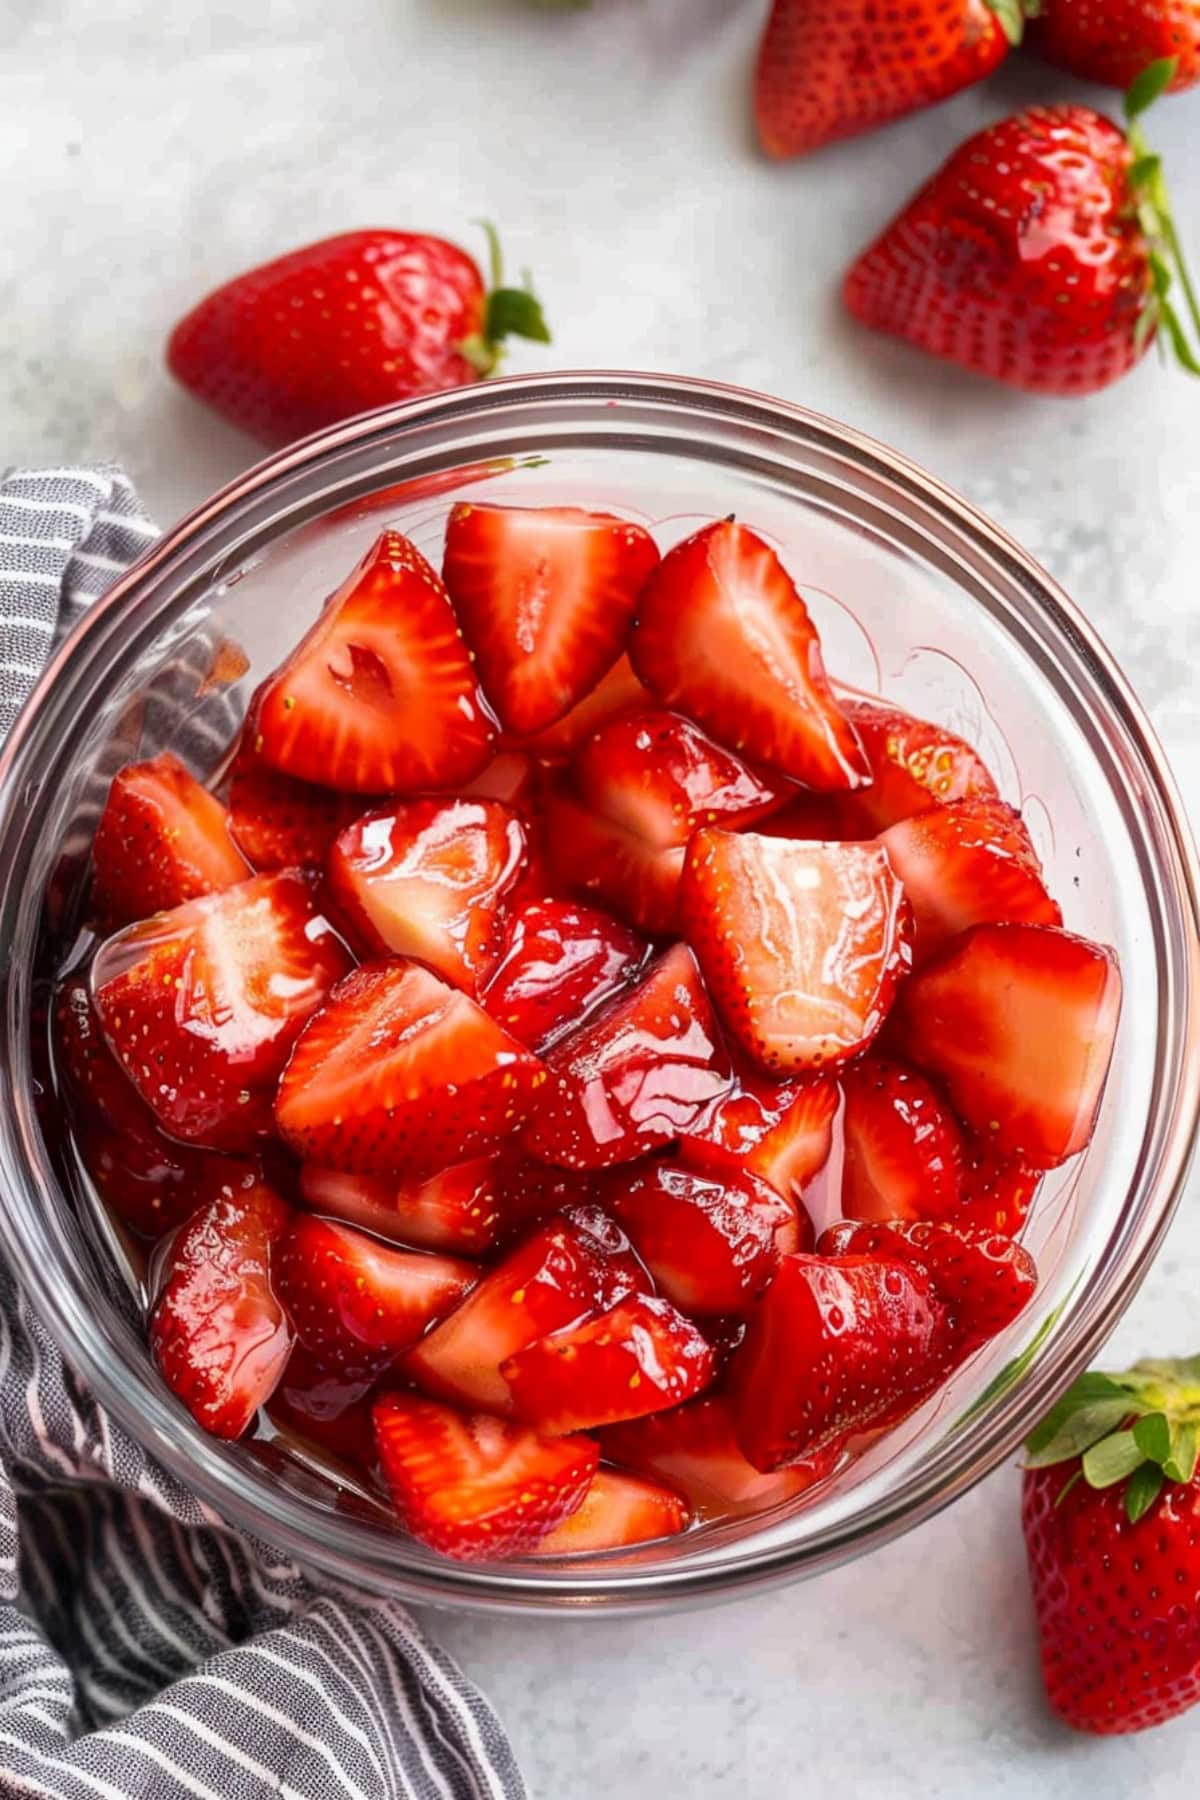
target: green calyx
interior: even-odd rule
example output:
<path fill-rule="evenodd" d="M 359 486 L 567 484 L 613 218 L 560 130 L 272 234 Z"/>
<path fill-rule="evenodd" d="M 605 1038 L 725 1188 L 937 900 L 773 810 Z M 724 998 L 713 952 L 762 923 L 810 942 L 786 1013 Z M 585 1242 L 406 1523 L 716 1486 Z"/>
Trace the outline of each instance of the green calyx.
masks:
<path fill-rule="evenodd" d="M 1041 0 L 985 0 L 1000 25 L 1009 44 L 1013 47 L 1019 46 L 1022 40 L 1026 21 L 1041 15 Z"/>
<path fill-rule="evenodd" d="M 1168 1481 L 1188 1483 L 1195 1474 L 1200 1443 L 1200 1357 L 1174 1360 L 1145 1360 L 1121 1375 L 1091 1371 L 1078 1378 L 1027 1440 L 1026 1468 L 1037 1469 L 1076 1462 L 1059 1500 L 1081 1479 L 1094 1489 L 1106 1489 L 1124 1481 L 1126 1514 L 1134 1523 L 1149 1510 Z"/>
<path fill-rule="evenodd" d="M 458 344 L 459 351 L 482 377 L 493 373 L 503 358 L 503 340 L 512 334 L 543 343 L 551 342 L 551 335 L 543 314 L 541 304 L 534 294 L 527 273 L 521 288 L 504 286 L 502 255 L 497 231 L 489 222 L 481 221 L 489 246 L 490 286 L 486 299 L 482 329 Z"/>
<path fill-rule="evenodd" d="M 1164 58 L 1149 65 L 1132 83 L 1124 98 L 1126 135 L 1133 157 L 1128 176 L 1139 226 L 1147 242 L 1153 288 L 1137 325 L 1138 349 L 1161 327 L 1160 345 L 1169 346 L 1179 364 L 1191 374 L 1200 375 L 1200 358 L 1192 338 L 1200 344 L 1200 308 L 1175 225 L 1161 157 L 1149 149 L 1141 125 L 1141 118 L 1168 88 L 1176 72 L 1177 58 Z M 1177 284 L 1184 297 L 1184 314 L 1180 313 L 1169 296 Z"/>

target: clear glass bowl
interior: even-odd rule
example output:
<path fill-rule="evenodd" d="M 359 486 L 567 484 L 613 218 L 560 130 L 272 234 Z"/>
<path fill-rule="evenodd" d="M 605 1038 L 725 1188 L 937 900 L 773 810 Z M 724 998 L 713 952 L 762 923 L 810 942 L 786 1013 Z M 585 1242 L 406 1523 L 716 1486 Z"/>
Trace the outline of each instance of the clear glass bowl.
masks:
<path fill-rule="evenodd" d="M 1083 616 L 1017 545 L 951 491 L 884 447 L 797 407 L 699 382 L 605 372 L 496 381 L 363 417 L 289 449 L 249 472 L 168 534 L 89 614 L 59 652 L 0 758 L 0 1204 L 5 1240 L 26 1289 L 71 1362 L 130 1432 L 224 1516 L 315 1568 L 404 1598 L 505 1609 L 633 1610 L 746 1591 L 820 1569 L 879 1544 L 953 1499 L 1001 1460 L 1109 1332 L 1143 1276 L 1181 1192 L 1197 1118 L 1200 977 L 1196 855 L 1168 769 L 1137 703 Z M 814 612 L 834 675 L 946 723 L 983 749 L 1010 800 L 1023 805 L 1070 927 L 1116 946 L 1125 978 L 1125 1010 L 1096 1138 L 1085 1158 L 1049 1179 L 1026 1235 L 1043 1275 L 1033 1311 L 967 1366 L 928 1405 L 827 1488 L 769 1515 L 714 1524 L 639 1551 L 483 1566 L 451 1565 L 400 1534 L 379 1506 L 262 1440 L 225 1445 L 205 1436 L 159 1382 L 140 1331 L 138 1279 L 38 1100 L 38 1009 L 84 865 L 90 825 L 115 767 L 170 743 L 207 774 L 255 684 L 281 658 L 370 539 L 386 522 L 410 534 L 437 562 L 446 508 L 465 495 L 528 504 L 571 502 L 620 510 L 653 526 L 663 545 L 731 511 L 777 542 Z"/>

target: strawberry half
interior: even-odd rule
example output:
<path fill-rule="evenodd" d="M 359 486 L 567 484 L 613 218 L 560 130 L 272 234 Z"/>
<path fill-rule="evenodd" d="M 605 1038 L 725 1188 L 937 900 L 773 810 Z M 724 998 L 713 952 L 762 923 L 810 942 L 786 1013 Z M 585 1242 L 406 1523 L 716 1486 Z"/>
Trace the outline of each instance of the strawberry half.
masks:
<path fill-rule="evenodd" d="M 838 1107 L 838 1085 L 829 1077 L 770 1079 L 748 1064 L 736 1062 L 735 1084 L 681 1140 L 678 1153 L 681 1161 L 705 1172 L 742 1171 L 767 1183 L 777 1192 L 795 1201 L 828 1161 L 832 1143 L 834 1118 Z"/>
<path fill-rule="evenodd" d="M 680 891 L 684 928 L 722 1019 L 747 1055 L 769 1073 L 814 1070 L 841 1062 L 868 1044 L 884 1021 L 909 960 L 908 919 L 902 890 L 881 849 L 872 845 L 806 843 L 707 829 L 696 833 L 689 847 Z"/>
<path fill-rule="evenodd" d="M 653 697 L 637 677 L 627 655 L 623 654 L 588 694 L 552 726 L 524 740 L 524 748 L 537 757 L 554 760 L 568 758 L 605 722 L 632 708 L 652 704 Z"/>
<path fill-rule="evenodd" d="M 391 1174 L 415 1180 L 495 1148 L 515 1132 L 532 1107 L 536 1091 L 546 1079 L 542 1065 L 465 995 L 415 963 L 397 961 L 360 968 L 341 982 L 297 1042 L 277 1093 L 275 1115 L 280 1134 L 302 1159 L 366 1174 Z"/>
<path fill-rule="evenodd" d="M 224 806 L 169 752 L 148 761 L 129 765 L 115 776 L 92 844 L 93 903 L 101 916 L 116 923 L 132 921 L 243 881 L 250 872 L 230 833 L 230 817 Z"/>
<path fill-rule="evenodd" d="M 474 1158 L 451 1166 L 422 1181 L 407 1183 L 305 1164 L 300 1171 L 300 1188 L 306 1202 L 318 1213 L 330 1213 L 391 1242 L 468 1257 L 483 1255 L 518 1230 L 589 1196 L 586 1179 L 557 1171 L 510 1152 Z"/>
<path fill-rule="evenodd" d="M 290 1211 L 276 1193 L 264 1184 L 238 1182 L 196 1211 L 168 1246 L 161 1287 L 150 1317 L 150 1348 L 165 1382 L 205 1430 L 221 1438 L 236 1438 L 244 1432 L 277 1385 L 291 1350 L 293 1329 L 271 1286 L 271 1256 L 289 1227 Z"/>
<path fill-rule="evenodd" d="M 868 1224 L 840 1223 L 825 1231 L 818 1242 L 818 1255 L 833 1257 L 877 1257 L 904 1262 L 927 1277 L 947 1310 L 947 1324 L 958 1343 L 960 1356 L 1000 1332 L 1015 1320 L 1033 1298 L 1038 1282 L 1036 1265 L 1027 1251 L 1008 1236 L 963 1226 L 949 1219 Z"/>
<path fill-rule="evenodd" d="M 264 760 L 258 740 L 256 705 L 252 704 L 229 775 L 230 830 L 239 847 L 256 870 L 265 871 L 299 867 L 321 870 L 334 840 L 362 810 L 363 800 L 284 775 Z"/>
<path fill-rule="evenodd" d="M 925 1077 L 908 1066 L 871 1054 L 847 1068 L 842 1076 L 844 1153 L 841 1207 L 847 1218 L 866 1221 L 907 1220 L 951 1217 L 962 1204 L 962 1169 L 964 1158 L 962 1135 L 952 1112 Z"/>
<path fill-rule="evenodd" d="M 646 957 L 647 945 L 626 927 L 598 910 L 554 899 L 529 901 L 512 915 L 501 957 L 481 994 L 481 1004 L 509 1033 L 541 1056 L 564 1036 L 584 1024 L 605 1001 L 630 984 Z"/>
<path fill-rule="evenodd" d="M 455 786 L 476 776 L 488 762 L 494 736 L 448 596 L 437 575 L 410 540 L 391 530 L 383 532 L 277 674 L 265 684 L 258 703 L 256 744 L 265 762 L 288 776 L 327 787 L 364 794 Z"/>
<path fill-rule="evenodd" d="M 524 1146 L 535 1157 L 570 1168 L 590 1169 L 633 1160 L 682 1136 L 729 1087 L 731 1079 L 723 1066 L 710 1009 L 692 952 L 678 944 L 658 959 L 635 988 L 609 1002 L 592 1021 L 551 1050 L 545 1062 L 551 1076 L 523 1133 Z"/>
<path fill-rule="evenodd" d="M 634 1293 L 596 1318 L 541 1339 L 507 1359 L 501 1366 L 517 1414 L 541 1432 L 556 1436 L 637 1417 L 682 1403 L 703 1390 L 713 1380 L 716 1359 L 699 1329 L 665 1299 Z"/>
<path fill-rule="evenodd" d="M 902 1022 L 909 1055 L 944 1081 L 957 1112 L 993 1151 L 1041 1169 L 1056 1166 L 1084 1148 L 1091 1138 L 1110 1063 L 1121 1004 L 1121 978 L 1113 951 L 1051 926 L 981 925 L 953 944 L 943 956 L 914 975 L 905 993 Z"/>
<path fill-rule="evenodd" d="M 405 802 L 365 814 L 342 832 L 331 849 L 327 867 L 332 896 L 354 933 L 370 953 L 406 955 L 425 962 L 446 979 L 472 993 L 492 969 L 500 953 L 506 901 L 519 881 L 526 863 L 526 834 L 519 817 L 497 800 L 426 800 Z"/>
<path fill-rule="evenodd" d="M 605 1204 L 626 1231 L 659 1290 L 683 1312 L 718 1315 L 743 1311 L 769 1282 L 779 1259 L 776 1233 L 794 1219 L 789 1203 L 753 1176 L 727 1171 L 718 1179 L 667 1161 L 637 1172 L 616 1170 L 604 1185 Z"/>
<path fill-rule="evenodd" d="M 818 637 L 801 597 L 775 552 L 749 528 L 725 519 L 703 529 L 669 551 L 647 582 L 640 598 L 629 652 L 637 675 L 665 705 L 679 709 L 736 752 L 818 790 L 855 788 L 868 778 L 868 768 L 854 730 L 837 703 L 824 672 Z"/>
<path fill-rule="evenodd" d="M 689 1510 L 679 1495 L 653 1481 L 602 1467 L 597 1472 L 579 1508 L 538 1543 L 533 1553 L 538 1556 L 563 1555 L 627 1548 L 678 1535 L 689 1523 Z"/>
<path fill-rule="evenodd" d="M 475 659 L 486 694 L 506 732 L 530 736 L 556 723 L 593 689 L 621 652 L 640 588 L 658 561 L 658 550 L 646 529 L 611 515 L 572 508 L 532 508 L 460 502 L 451 510 L 446 529 L 443 577 Z"/>
<path fill-rule="evenodd" d="M 599 1452 L 587 1438 L 543 1438 L 528 1429 L 481 1414 L 468 1414 L 398 1391 L 380 1396 L 372 1412 L 382 1474 L 401 1520 L 412 1535 L 443 1554 L 464 1561 L 500 1559 L 529 1551 L 581 1504 L 595 1473 Z"/>
<path fill-rule="evenodd" d="M 558 888 L 600 900 L 619 917 L 640 930 L 662 938 L 678 932 L 678 891 L 685 853 L 683 847 L 658 847 L 584 805 L 564 778 L 547 786 L 542 811 L 546 852 L 552 880 Z"/>
<path fill-rule="evenodd" d="M 269 1098 L 298 1033 L 350 964 L 344 948 L 315 906 L 308 881 L 297 873 L 258 876 L 135 925 L 109 939 L 96 954 L 92 974 L 95 1004 L 109 1045 L 122 1068 L 165 1130 L 177 1137 L 224 1149 L 246 1148 L 269 1127 Z"/>
<path fill-rule="evenodd" d="M 857 697 L 845 701 L 845 708 L 864 750 L 870 770 L 870 786 L 858 790 L 847 805 L 864 833 L 879 833 L 903 819 L 961 799 L 998 799 L 994 780 L 983 761 L 965 740 L 943 727 L 876 700 Z"/>

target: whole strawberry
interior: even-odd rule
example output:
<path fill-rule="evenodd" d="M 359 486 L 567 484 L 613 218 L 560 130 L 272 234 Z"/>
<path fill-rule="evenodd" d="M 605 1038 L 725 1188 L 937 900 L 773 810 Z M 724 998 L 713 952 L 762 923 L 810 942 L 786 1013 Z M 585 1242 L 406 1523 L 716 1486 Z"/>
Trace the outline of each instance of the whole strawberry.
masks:
<path fill-rule="evenodd" d="M 1180 91 L 1200 82 L 1200 0 L 1044 0 L 1039 13 L 1030 26 L 1029 43 L 1047 59 L 1081 77 L 1126 90 L 1145 67 L 1157 60 L 1173 56 L 1177 64 L 1169 90 Z"/>
<path fill-rule="evenodd" d="M 489 227 L 492 285 L 488 291 L 476 261 L 455 246 L 437 237 L 385 230 L 361 230 L 319 241 L 240 275 L 206 297 L 176 325 L 167 345 L 167 367 L 184 386 L 232 422 L 268 443 L 285 443 L 359 412 L 475 381 L 496 368 L 505 336 L 515 334 L 547 343 L 550 337 L 538 301 L 528 289 L 503 286 L 497 238 Z"/>
<path fill-rule="evenodd" d="M 1200 332 L 1200 312 L 1180 254 L 1160 161 L 1147 150 L 1138 119 L 1170 82 L 1175 64 L 1170 59 L 1148 68 L 1125 96 L 1126 130 L 1083 105 L 1032 106 L 967 141 L 851 268 L 844 283 L 844 303 L 859 321 L 980 373 L 1030 391 L 1057 394 L 1087 394 L 1112 383 L 1141 359 L 1160 327 L 1182 364 L 1196 374 L 1200 368 L 1168 295 L 1178 275 L 1193 328 Z"/>
<path fill-rule="evenodd" d="M 1040 1639 L 1043 1676 L 1050 1704 L 1065 1724 L 1102 1735 L 1131 1732 L 1164 1722 L 1200 1700 L 1200 1481 L 1196 1474 L 1200 1392 L 1200 1359 L 1140 1363 L 1127 1373 L 1082 1375 L 1030 1438 L 1024 1479 L 1023 1520 Z"/>

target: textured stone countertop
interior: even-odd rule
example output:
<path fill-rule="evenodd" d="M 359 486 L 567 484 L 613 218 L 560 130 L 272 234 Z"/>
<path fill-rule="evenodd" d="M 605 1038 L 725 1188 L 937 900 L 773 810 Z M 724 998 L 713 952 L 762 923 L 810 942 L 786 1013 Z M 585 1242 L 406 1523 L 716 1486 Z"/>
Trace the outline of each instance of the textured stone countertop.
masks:
<path fill-rule="evenodd" d="M 475 217 L 501 224 L 512 267 L 532 266 L 555 328 L 554 362 L 693 372 L 775 392 L 845 419 L 906 451 L 987 508 L 1041 558 L 1095 620 L 1154 716 L 1187 794 L 1200 778 L 1196 669 L 1200 659 L 1200 387 L 1149 364 L 1119 388 L 1087 402 L 1036 401 L 990 387 L 856 331 L 838 315 L 834 284 L 849 256 L 966 133 L 1026 98 L 1086 95 L 1033 64 L 890 131 L 781 168 L 751 150 L 743 96 L 762 0 L 595 0 L 590 12 L 547 15 L 513 0 L 176 0 L 168 7 L 145 0 L 0 0 L 0 218 L 0 462 L 116 457 L 129 467 L 164 524 L 251 460 L 247 442 L 172 389 L 160 370 L 159 345 L 171 321 L 203 288 L 277 250 L 356 223 L 421 224 L 471 243 Z M 438 1622 L 445 1641 L 490 1692 L 513 1733 L 537 1800 L 650 1799 L 760 1800 L 793 1793 L 1061 1800 L 1165 1796 L 1200 1746 L 1200 1713 L 1141 1741 L 1079 1741 L 1051 1726 L 1040 1706 L 1011 1467 L 890 1549 L 803 1588 L 677 1619 L 518 1625 L 460 1617 Z M 1110 1354 L 1195 1352 L 1200 1236 L 1195 1190 Z M 1165 105 L 1152 130 L 1173 164 L 1179 219 L 1200 253 L 1200 93 Z M 513 369 L 544 364 L 532 346 L 513 355 Z"/>

